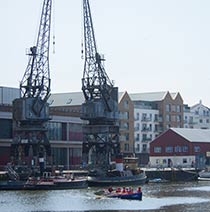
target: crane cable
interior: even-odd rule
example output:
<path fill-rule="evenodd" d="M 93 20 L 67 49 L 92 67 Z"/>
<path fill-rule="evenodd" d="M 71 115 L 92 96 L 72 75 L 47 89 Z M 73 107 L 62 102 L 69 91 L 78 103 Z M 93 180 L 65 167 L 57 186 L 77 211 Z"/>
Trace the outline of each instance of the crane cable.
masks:
<path fill-rule="evenodd" d="M 84 34 L 83 23 L 84 19 L 83 21 L 84 18 L 83 15 L 84 17 L 83 12 L 83 0 L 81 0 L 81 58 L 83 61 L 84 57 L 84 42 L 83 38 Z"/>
<path fill-rule="evenodd" d="M 55 0 L 54 1 L 54 2 L 52 6 L 53 8 L 53 15 L 52 13 L 53 17 L 52 16 L 53 21 L 51 22 L 53 22 L 52 26 L 53 32 L 53 54 L 55 54 Z"/>

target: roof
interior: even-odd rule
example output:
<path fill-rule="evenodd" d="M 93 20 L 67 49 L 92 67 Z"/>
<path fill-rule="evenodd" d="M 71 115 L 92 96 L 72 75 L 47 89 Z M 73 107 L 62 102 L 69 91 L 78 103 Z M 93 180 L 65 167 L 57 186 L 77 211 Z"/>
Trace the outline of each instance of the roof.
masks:
<path fill-rule="evenodd" d="M 197 129 L 181 128 L 169 128 L 173 131 L 186 139 L 191 142 L 206 142 L 210 143 L 210 130 L 208 129 Z"/>
<path fill-rule="evenodd" d="M 50 99 L 49 97 L 48 102 L 52 107 L 55 106 L 61 106 L 82 105 L 83 102 L 84 104 L 84 97 L 82 92 L 71 92 L 67 93 L 61 93 L 51 94 Z"/>
<path fill-rule="evenodd" d="M 207 106 L 203 105 L 201 101 L 200 102 L 192 106 L 191 105 L 191 109 L 199 109 L 199 107 L 205 108 L 206 110 L 210 110 L 209 109 Z"/>
<path fill-rule="evenodd" d="M 83 92 L 69 92 L 67 93 L 61 93 L 51 94 L 50 98 L 49 98 L 48 102 L 50 105 L 51 106 L 68 106 L 82 105 L 82 102 L 83 104 L 85 100 L 84 97 Z M 170 94 L 172 98 L 176 98 L 176 97 L 178 93 L 170 93 L 167 91 L 161 91 L 163 92 L 158 92 L 140 93 L 128 94 L 131 99 L 131 101 L 160 101 L 164 99 L 168 92 Z M 124 95 L 127 92 L 119 92 L 118 95 L 118 99 L 120 102 L 120 100 Z"/>
<path fill-rule="evenodd" d="M 174 100 L 174 97 L 175 99 L 178 93 L 170 93 L 167 91 L 162 91 L 160 92 L 153 92 L 143 93 L 139 93 L 129 94 L 130 97 L 132 101 L 160 101 L 164 99 L 168 92 Z"/>
<path fill-rule="evenodd" d="M 81 105 L 85 102 L 85 98 L 84 97 L 83 92 L 69 92 L 67 93 L 59 93 L 51 94 L 50 98 L 48 99 L 48 103 L 49 103 L 51 107 L 56 106 L 70 106 Z M 122 98 L 126 92 L 119 92 L 118 95 L 118 99 Z"/>

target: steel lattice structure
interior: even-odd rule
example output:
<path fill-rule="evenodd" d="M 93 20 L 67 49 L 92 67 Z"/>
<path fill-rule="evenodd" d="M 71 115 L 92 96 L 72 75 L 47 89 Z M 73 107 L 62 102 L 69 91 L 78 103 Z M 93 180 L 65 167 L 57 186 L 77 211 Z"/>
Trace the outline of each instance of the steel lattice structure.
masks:
<path fill-rule="evenodd" d="M 44 0 L 42 10 L 37 40 L 36 45 L 30 48 L 28 53 L 29 61 L 25 72 L 23 78 L 20 83 L 21 98 L 15 99 L 13 103 L 14 136 L 12 144 L 12 156 L 15 163 L 19 164 L 27 163 L 26 159 L 29 155 L 34 160 L 33 163 L 38 164 L 41 157 L 45 161 L 47 156 L 50 156 L 50 145 L 47 133 L 48 129 L 49 111 L 49 107 L 47 100 L 50 94 L 50 79 L 49 58 L 50 36 L 51 18 L 52 0 Z"/>
<path fill-rule="evenodd" d="M 40 24 L 39 28 L 38 37 L 37 41 L 36 46 L 30 48 L 29 57 L 29 62 L 22 80 L 21 79 L 20 87 L 23 99 L 24 98 L 33 97 L 42 98 L 40 99 L 45 100 L 49 97 L 50 89 L 50 82 L 49 55 L 50 37 L 51 15 L 52 0 L 45 0 L 43 5 Z"/>
<path fill-rule="evenodd" d="M 83 143 L 83 153 L 86 157 L 86 161 L 92 164 L 97 168 L 107 169 L 112 155 L 115 154 L 115 155 L 119 153 L 119 127 L 117 123 L 118 119 L 118 88 L 113 85 L 108 76 L 106 72 L 102 63 L 103 60 L 97 50 L 95 37 L 93 24 L 92 20 L 90 7 L 89 0 L 83 0 L 84 33 L 85 49 L 85 60 L 83 76 L 82 81 L 82 90 L 85 98 L 85 102 L 82 106 L 82 113 L 81 118 L 88 121 L 88 124 L 83 127 L 84 140 Z M 91 158 L 89 162 L 87 158 Z"/>

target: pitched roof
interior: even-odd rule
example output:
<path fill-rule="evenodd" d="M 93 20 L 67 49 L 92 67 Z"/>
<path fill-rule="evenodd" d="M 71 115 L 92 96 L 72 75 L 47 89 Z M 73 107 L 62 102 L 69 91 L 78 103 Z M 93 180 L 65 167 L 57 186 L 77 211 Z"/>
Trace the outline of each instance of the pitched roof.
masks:
<path fill-rule="evenodd" d="M 200 102 L 192 106 L 191 105 L 191 109 L 195 109 L 201 107 L 205 108 L 205 109 L 209 110 L 209 108 L 207 106 L 203 105 L 201 101 Z"/>
<path fill-rule="evenodd" d="M 129 94 L 130 97 L 132 101 L 141 101 L 139 100 L 144 101 L 159 101 L 163 100 L 168 92 L 167 91 L 164 91 L 160 92 L 155 92 L 143 93 L 139 93 Z"/>
<path fill-rule="evenodd" d="M 59 93 L 51 94 L 50 98 L 48 99 L 48 103 L 49 103 L 51 107 L 56 106 L 69 106 L 82 105 L 84 102 L 85 101 L 84 97 L 83 92 L 69 92 L 67 93 Z M 124 92 L 119 92 L 118 95 L 118 100 L 121 101 L 119 100 L 123 97 L 126 92 L 126 91 Z"/>
<path fill-rule="evenodd" d="M 176 133 L 188 140 L 188 141 L 193 142 L 206 142 L 210 143 L 210 130 L 208 129 L 197 129 L 181 128 L 169 128 L 172 130 Z"/>
<path fill-rule="evenodd" d="M 64 106 L 77 105 L 81 105 L 85 100 L 82 92 L 69 92 L 67 93 L 59 93 L 51 94 L 50 98 L 49 98 L 48 102 L 50 105 L 51 106 Z M 131 101 L 160 101 L 164 99 L 168 92 L 170 94 L 172 98 L 176 98 L 176 97 L 178 93 L 170 93 L 167 91 L 161 91 L 163 92 L 158 92 L 140 93 L 128 94 L 131 99 Z M 119 92 L 118 95 L 118 99 L 120 102 L 120 99 L 124 96 L 125 92 Z"/>
<path fill-rule="evenodd" d="M 50 106 L 65 106 L 78 105 L 82 105 L 83 102 L 84 104 L 84 97 L 82 92 L 70 92 L 68 93 L 61 93 L 51 94 L 50 98 L 48 100 L 48 104 L 49 102 Z"/>

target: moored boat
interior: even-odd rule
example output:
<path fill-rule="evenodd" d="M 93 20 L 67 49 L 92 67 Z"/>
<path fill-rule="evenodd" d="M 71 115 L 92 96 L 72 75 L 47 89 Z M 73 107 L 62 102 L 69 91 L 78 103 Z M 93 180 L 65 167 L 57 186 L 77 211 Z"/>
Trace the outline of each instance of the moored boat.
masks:
<path fill-rule="evenodd" d="M 147 177 L 144 171 L 141 169 L 137 167 L 137 158 L 133 157 L 127 157 L 125 158 L 116 160 L 116 164 L 115 165 L 116 169 L 110 170 L 104 173 L 100 174 L 95 170 L 94 171 L 89 173 L 88 180 L 88 185 L 91 186 L 113 186 L 132 185 L 136 185 L 143 184 L 147 182 Z"/>
<path fill-rule="evenodd" d="M 48 176 L 38 177 L 29 177 L 28 180 L 22 181 L 24 180 L 13 180 L 2 178 L 0 181 L 0 190 L 52 190 L 71 189 L 78 189 L 87 188 L 88 186 L 87 177 L 80 177 L 72 175 L 62 176 L 56 176 L 46 175 Z"/>
<path fill-rule="evenodd" d="M 54 178 L 48 178 L 36 179 L 32 178 L 27 181 L 24 186 L 24 190 L 53 190 L 70 189 L 79 189 L 86 188 L 88 187 L 87 178 L 77 177 L 79 178 L 72 178 L 60 177 L 56 177 Z"/>
<path fill-rule="evenodd" d="M 133 185 L 144 184 L 147 180 L 147 178 L 144 172 L 143 171 L 139 173 L 133 174 L 130 170 L 128 171 L 121 171 L 123 172 L 117 171 L 112 171 L 106 174 L 108 175 L 104 176 L 88 176 L 88 185 L 91 186 L 114 186 L 129 185 Z"/>

